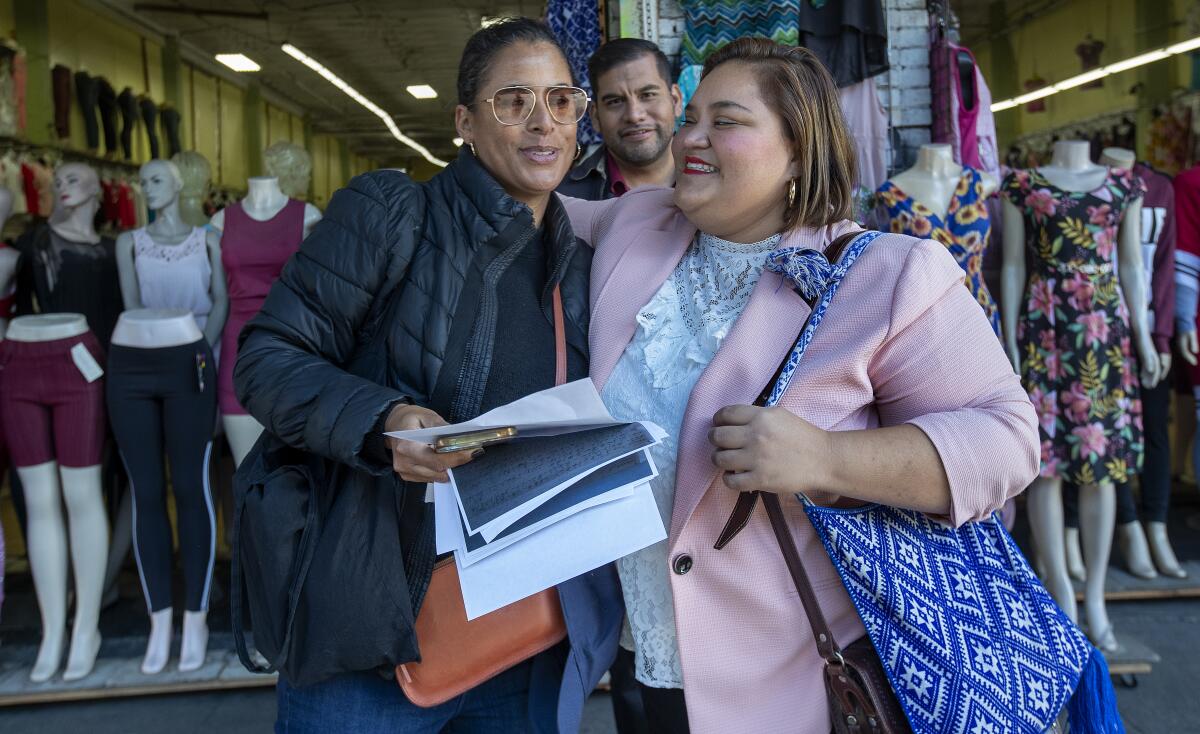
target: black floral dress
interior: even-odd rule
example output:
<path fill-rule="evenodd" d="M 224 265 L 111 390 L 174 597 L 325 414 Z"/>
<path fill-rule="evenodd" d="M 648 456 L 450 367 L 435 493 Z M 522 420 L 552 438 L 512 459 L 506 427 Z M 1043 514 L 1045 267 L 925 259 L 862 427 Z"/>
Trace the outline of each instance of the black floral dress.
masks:
<path fill-rule="evenodd" d="M 1126 207 L 1145 193 L 1143 181 L 1127 170 L 1111 168 L 1102 186 L 1090 192 L 1069 192 L 1052 185 L 1037 169 L 1011 172 L 1002 185 L 1003 195 L 1024 213 L 1028 275 L 1024 311 L 1017 326 L 1022 380 L 1038 413 L 1042 443 L 1041 477 L 1062 479 L 1078 485 L 1127 482 L 1140 470 L 1143 446 L 1141 409 L 1127 308 L 1117 275 L 1116 258 L 1119 227 Z"/>

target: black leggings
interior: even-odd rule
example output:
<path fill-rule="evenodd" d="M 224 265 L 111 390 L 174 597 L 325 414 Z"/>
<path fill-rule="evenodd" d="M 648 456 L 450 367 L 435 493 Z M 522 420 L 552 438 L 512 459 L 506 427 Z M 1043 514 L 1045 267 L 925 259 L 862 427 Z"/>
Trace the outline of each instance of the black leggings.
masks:
<path fill-rule="evenodd" d="M 216 417 L 216 374 L 211 351 L 204 339 L 188 345 L 154 349 L 146 349 L 112 345 L 108 355 L 107 396 L 114 433 L 130 478 L 134 501 L 134 548 L 145 595 L 151 613 L 171 607 L 172 534 L 167 513 L 164 471 L 164 450 L 169 461 L 175 502 L 187 611 L 207 611 L 215 551 L 215 513 L 210 489 L 208 468 Z"/>
<path fill-rule="evenodd" d="M 646 717 L 650 731 L 656 734 L 689 734 L 689 724 L 683 689 L 673 688 L 656 688 L 639 683 Z"/>

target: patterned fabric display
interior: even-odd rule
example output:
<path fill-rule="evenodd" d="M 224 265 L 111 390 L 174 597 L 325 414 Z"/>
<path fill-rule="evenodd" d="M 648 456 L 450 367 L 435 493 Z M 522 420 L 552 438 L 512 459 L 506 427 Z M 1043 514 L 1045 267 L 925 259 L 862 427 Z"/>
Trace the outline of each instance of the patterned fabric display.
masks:
<path fill-rule="evenodd" d="M 763 0 L 748 3 L 741 0 L 681 0 L 680 4 L 686 16 L 686 28 L 681 50 L 683 64 L 702 65 L 707 56 L 717 49 L 742 36 L 757 36 L 769 38 L 779 43 L 792 46 L 799 45 L 798 20 L 798 3 L 794 0 Z"/>
<path fill-rule="evenodd" d="M 988 243 L 991 226 L 983 192 L 984 188 L 981 172 L 965 166 L 944 218 L 902 190 L 893 182 L 887 181 L 878 190 L 879 200 L 886 208 L 890 219 L 892 232 L 936 240 L 945 246 L 966 273 L 965 284 L 987 315 L 997 336 L 1001 336 L 1001 326 L 998 308 L 988 289 L 982 273 L 983 256 Z"/>
<path fill-rule="evenodd" d="M 588 60 L 600 46 L 601 38 L 599 9 L 597 0 L 549 0 L 546 11 L 546 22 L 564 49 L 573 74 L 582 88 L 592 97 L 592 90 L 588 73 Z M 577 124 L 577 142 L 583 146 L 601 142 L 601 138 L 591 125 L 590 116 L 586 114 Z"/>
<path fill-rule="evenodd" d="M 922 513 L 877 505 L 846 509 L 820 507 L 798 496 L 840 577 L 881 660 L 896 695 L 915 734 L 1043 734 L 1068 705 L 1073 733 L 1122 732 L 1102 656 L 1056 605 L 997 518 L 952 529 L 931 520 Z M 792 279 L 801 295 L 815 302 L 813 313 L 792 350 L 766 404 L 777 406 L 848 269 L 879 233 L 869 231 L 855 239 L 835 266 L 811 250 L 778 250 L 769 257 L 767 267 Z M 814 283 L 824 280 L 824 292 L 813 293 Z"/>
<path fill-rule="evenodd" d="M 1024 215 L 1029 275 L 1025 295 L 1025 308 L 1017 325 L 1022 381 L 1038 413 L 1042 443 L 1041 477 L 1064 479 L 1078 485 L 1128 482 L 1140 471 L 1143 451 L 1142 416 L 1127 308 L 1115 267 L 1119 227 L 1127 204 L 1142 197 L 1146 186 L 1128 170 L 1111 169 L 1101 187 L 1089 192 L 1068 192 L 1053 185 L 1037 169 L 1014 171 L 1005 180 L 1001 191 Z"/>

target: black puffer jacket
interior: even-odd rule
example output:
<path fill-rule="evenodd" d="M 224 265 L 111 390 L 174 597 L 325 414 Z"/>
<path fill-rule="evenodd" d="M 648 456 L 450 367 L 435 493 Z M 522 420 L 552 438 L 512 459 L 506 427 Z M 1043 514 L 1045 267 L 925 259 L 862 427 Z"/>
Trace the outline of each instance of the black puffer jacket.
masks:
<path fill-rule="evenodd" d="M 300 684 L 338 672 L 371 669 L 417 659 L 411 625 L 433 564 L 432 522 L 419 487 L 405 487 L 392 471 L 387 454 L 371 444 L 388 412 L 399 400 L 429 406 L 443 368 L 452 327 L 475 255 L 492 240 L 517 236 L 532 226 L 528 208 L 509 197 L 465 149 L 458 159 L 427 183 L 417 184 L 399 171 L 378 171 L 360 176 L 334 195 L 324 217 L 284 269 L 260 312 L 243 331 L 235 373 L 235 390 L 246 409 L 285 444 L 325 460 L 315 484 L 322 487 L 321 512 L 332 519 L 321 527 L 307 579 L 300 593 L 294 633 L 305 642 L 292 648 L 292 682 Z M 578 354 L 587 355 L 589 248 L 576 239 L 558 200 L 553 197 L 544 221 L 551 279 L 561 281 L 568 342 Z M 258 600 L 275 620 L 286 616 L 286 594 Z M 259 532 L 265 546 L 276 532 L 287 543 L 283 530 L 260 524 L 243 530 L 242 535 Z M 256 482 L 254 467 L 242 467 L 238 481 Z M 612 569 L 600 573 L 606 590 L 592 594 L 608 595 Z M 346 502 L 337 513 L 328 508 Z M 614 642 L 620 609 L 612 630 Z"/>

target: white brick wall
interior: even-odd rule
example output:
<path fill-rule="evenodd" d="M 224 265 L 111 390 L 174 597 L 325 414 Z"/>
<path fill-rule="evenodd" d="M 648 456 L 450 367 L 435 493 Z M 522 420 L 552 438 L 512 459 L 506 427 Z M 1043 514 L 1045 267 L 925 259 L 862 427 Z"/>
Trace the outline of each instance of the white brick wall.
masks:
<path fill-rule="evenodd" d="M 925 0 L 882 0 L 888 26 L 890 70 L 876 79 L 882 104 L 889 117 L 893 139 L 892 171 L 904 168 L 914 160 L 917 147 L 930 141 L 931 109 L 928 38 L 928 14 Z M 673 60 L 678 54 L 684 30 L 684 16 L 677 0 L 640 0 L 640 3 L 657 2 L 657 27 L 651 32 L 643 32 L 643 36 L 656 41 Z"/>

